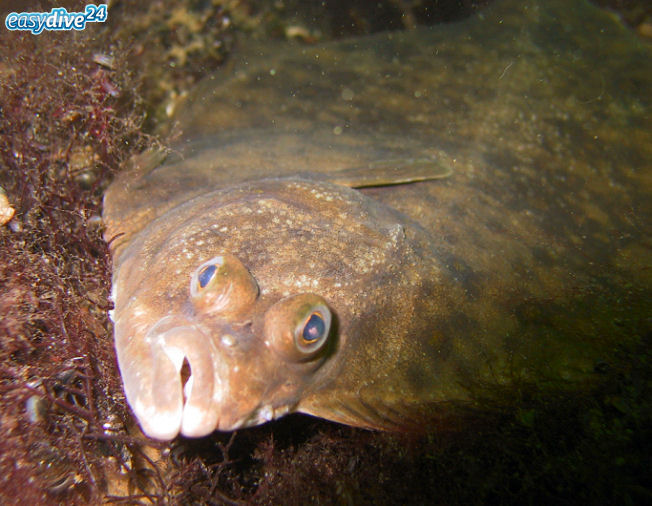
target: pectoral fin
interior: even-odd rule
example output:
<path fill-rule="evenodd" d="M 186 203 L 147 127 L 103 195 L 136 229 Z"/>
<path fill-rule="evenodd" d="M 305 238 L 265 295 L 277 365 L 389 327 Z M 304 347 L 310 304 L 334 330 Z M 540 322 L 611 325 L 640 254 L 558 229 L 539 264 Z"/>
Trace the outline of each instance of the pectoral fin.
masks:
<path fill-rule="evenodd" d="M 397 185 L 444 178 L 449 177 L 452 173 L 451 167 L 444 164 L 433 158 L 414 158 L 412 159 L 395 159 L 374 161 L 365 166 L 348 168 L 328 173 L 318 175 L 318 179 L 354 188 Z"/>

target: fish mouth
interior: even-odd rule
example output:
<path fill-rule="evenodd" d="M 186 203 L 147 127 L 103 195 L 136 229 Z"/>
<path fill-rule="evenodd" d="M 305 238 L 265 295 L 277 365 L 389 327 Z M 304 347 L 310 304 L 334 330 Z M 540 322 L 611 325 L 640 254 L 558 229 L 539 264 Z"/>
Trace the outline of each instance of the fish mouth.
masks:
<path fill-rule="evenodd" d="M 179 434 L 190 437 L 202 437 L 214 431 L 219 423 L 219 408 L 226 396 L 225 385 L 220 378 L 219 364 L 223 363 L 211 339 L 190 323 L 181 324 L 175 317 L 165 317 L 147 332 L 144 342 L 149 351 L 145 367 L 126 376 L 120 363 L 127 399 L 134 411 L 144 433 L 153 438 L 168 440 Z"/>

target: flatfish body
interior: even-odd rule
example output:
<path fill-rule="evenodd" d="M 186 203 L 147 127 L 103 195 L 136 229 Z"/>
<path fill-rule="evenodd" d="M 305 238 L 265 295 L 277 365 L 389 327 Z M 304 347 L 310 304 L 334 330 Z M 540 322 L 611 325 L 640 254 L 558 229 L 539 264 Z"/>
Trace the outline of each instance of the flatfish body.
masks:
<path fill-rule="evenodd" d="M 127 398 L 145 432 L 152 437 L 196 436 L 253 425 L 295 410 L 362 427 L 392 429 L 420 426 L 453 405 L 473 402 L 479 392 L 525 382 L 575 384 L 592 378 L 597 363 L 608 361 L 616 345 L 649 328 L 649 300 L 652 283 L 650 232 L 652 135 L 650 125 L 651 51 L 609 15 L 582 0 L 502 1 L 461 23 L 314 46 L 282 46 L 251 50 L 230 69 L 204 80 L 180 107 L 169 127 L 173 140 L 170 153 L 146 152 L 110 186 L 105 197 L 106 235 L 114 254 L 113 297 L 116 347 Z"/>

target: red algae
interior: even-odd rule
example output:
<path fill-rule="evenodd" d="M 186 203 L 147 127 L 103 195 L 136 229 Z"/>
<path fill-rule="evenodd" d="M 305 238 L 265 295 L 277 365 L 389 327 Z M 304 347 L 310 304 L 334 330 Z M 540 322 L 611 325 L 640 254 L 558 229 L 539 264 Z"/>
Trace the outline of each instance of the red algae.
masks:
<path fill-rule="evenodd" d="M 125 90 L 117 97 L 106 91 L 109 84 L 117 89 L 130 90 L 128 74 L 112 75 L 92 61 L 92 45 L 85 36 L 51 35 L 51 45 L 29 34 L 3 34 L 3 58 L 0 68 L 0 182 L 17 214 L 0 232 L 0 315 L 0 352 L 2 400 L 2 493 L 10 497 L 15 486 L 25 501 L 43 502 L 53 495 L 89 500 L 100 498 L 107 455 L 119 463 L 122 451 L 113 443 L 95 438 L 93 434 L 104 434 L 107 421 L 118 424 L 127 418 L 114 361 L 109 323 L 106 314 L 110 273 L 107 248 L 100 236 L 99 215 L 102 188 L 127 154 L 124 143 L 141 144 L 144 137 L 139 133 L 140 115 L 132 109 L 125 111 L 123 103 L 134 102 Z M 57 52 L 57 44 L 68 44 L 68 51 Z"/>

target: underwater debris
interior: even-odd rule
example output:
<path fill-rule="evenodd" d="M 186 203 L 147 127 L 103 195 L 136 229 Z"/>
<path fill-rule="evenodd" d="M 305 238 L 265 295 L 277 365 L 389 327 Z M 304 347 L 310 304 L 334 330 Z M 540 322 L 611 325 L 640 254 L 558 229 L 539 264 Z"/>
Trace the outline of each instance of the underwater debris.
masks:
<path fill-rule="evenodd" d="M 15 209 L 11 205 L 8 198 L 6 193 L 2 187 L 0 187 L 0 226 L 7 224 L 13 217 L 15 213 Z"/>

